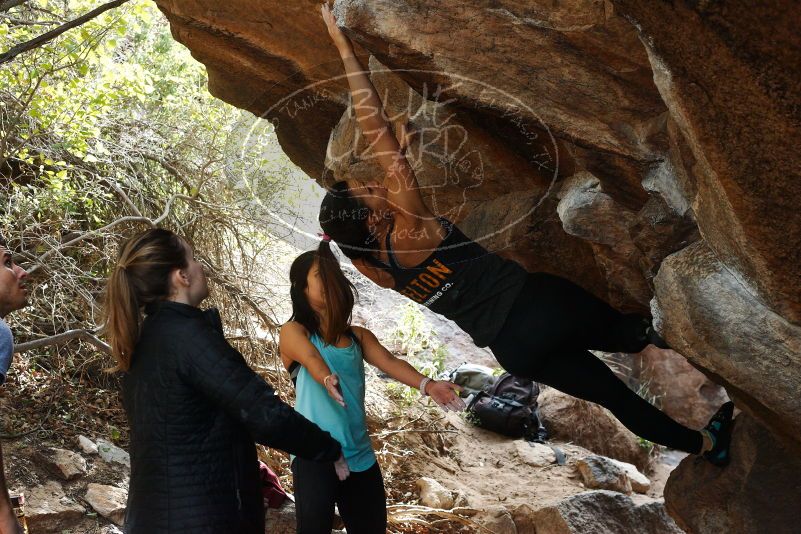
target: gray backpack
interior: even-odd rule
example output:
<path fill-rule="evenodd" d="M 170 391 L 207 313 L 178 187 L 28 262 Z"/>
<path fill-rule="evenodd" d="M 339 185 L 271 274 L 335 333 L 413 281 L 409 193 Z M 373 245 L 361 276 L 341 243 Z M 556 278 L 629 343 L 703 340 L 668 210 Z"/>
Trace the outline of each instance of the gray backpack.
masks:
<path fill-rule="evenodd" d="M 489 393 L 493 386 L 497 377 L 493 376 L 493 371 L 488 367 L 476 364 L 465 363 L 449 373 L 448 379 L 463 388 L 460 396 L 464 398 L 477 395 L 480 392 Z"/>

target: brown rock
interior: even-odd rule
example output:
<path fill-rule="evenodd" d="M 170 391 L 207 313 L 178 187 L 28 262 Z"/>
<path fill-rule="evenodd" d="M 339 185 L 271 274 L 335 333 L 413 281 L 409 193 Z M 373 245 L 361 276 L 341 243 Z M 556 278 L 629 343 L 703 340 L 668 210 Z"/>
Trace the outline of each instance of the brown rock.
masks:
<path fill-rule="evenodd" d="M 454 501 L 454 497 L 452 492 L 441 485 L 437 480 L 427 477 L 422 477 L 416 483 L 419 493 L 420 502 L 424 505 L 432 508 L 449 509 L 453 507 Z"/>
<path fill-rule="evenodd" d="M 641 470 L 646 471 L 650 462 L 650 449 L 640 445 L 638 438 L 621 424 L 609 411 L 595 404 L 572 397 L 552 388 L 543 389 L 539 399 L 540 411 L 551 439 L 570 441 L 598 454 L 621 460 L 635 465 Z"/>
<path fill-rule="evenodd" d="M 655 3 L 644 0 L 617 0 L 614 9 L 634 23 L 649 55 L 655 82 L 689 153 L 682 158 L 692 160 L 696 194 L 692 205 L 702 234 L 715 255 L 733 272 L 737 273 L 767 307 L 798 325 L 801 319 L 801 216 L 797 201 L 801 196 L 801 182 L 798 178 L 800 153 L 795 142 L 801 132 L 798 104 L 801 99 L 801 85 L 798 81 L 801 12 L 792 1 L 723 3 L 707 2 Z"/>
<path fill-rule="evenodd" d="M 124 520 L 127 498 L 127 491 L 113 486 L 90 483 L 87 487 L 85 498 L 92 508 L 102 516 L 112 521 L 118 525 L 122 525 Z"/>
<path fill-rule="evenodd" d="M 724 389 L 712 381 L 689 362 L 684 357 L 672 350 L 662 350 L 652 346 L 638 355 L 639 381 L 647 386 L 649 393 L 658 398 L 660 408 L 671 417 L 686 426 L 693 428 L 703 428 L 709 419 L 728 398 Z"/>
<path fill-rule="evenodd" d="M 723 532 L 734 534 L 790 533 L 798 531 L 798 512 L 801 501 L 801 459 L 792 451 L 783 446 L 768 430 L 746 414 L 737 416 L 732 438 L 731 463 L 725 468 L 716 467 L 705 461 L 697 461 L 697 457 L 688 457 L 672 472 L 665 488 L 665 501 L 669 513 L 686 532 L 693 534 L 709 534 Z"/>
<path fill-rule="evenodd" d="M 408 157 L 413 163 L 431 209 L 465 224 L 467 234 L 531 269 L 564 275 L 623 309 L 645 311 L 650 291 L 638 269 L 637 252 L 628 240 L 624 250 L 591 244 L 565 233 L 555 210 L 553 179 L 572 175 L 578 166 L 598 176 L 610 196 L 627 210 L 639 210 L 648 196 L 640 185 L 644 169 L 668 147 L 663 106 L 652 79 L 648 57 L 631 25 L 602 0 L 581 0 L 556 8 L 550 5 L 522 7 L 508 2 L 490 9 L 449 0 L 432 10 L 413 3 L 337 2 L 335 12 L 356 42 L 357 54 L 369 48 L 371 73 L 397 134 L 409 133 Z M 293 161 L 322 184 L 341 177 L 375 177 L 379 172 L 363 154 L 364 143 L 347 108 L 348 98 L 340 62 L 319 16 L 317 4 L 290 8 L 280 3 L 237 0 L 210 11 L 201 1 L 157 1 L 171 23 L 173 35 L 207 66 L 212 94 L 273 121 L 282 147 Z M 500 214 L 509 230 L 497 235 Z"/>
<path fill-rule="evenodd" d="M 602 456 L 592 455 L 580 459 L 576 462 L 576 466 L 583 480 L 586 487 L 592 489 L 602 489 L 629 494 L 632 492 L 631 483 L 625 471 L 616 465 L 609 459 Z"/>
<path fill-rule="evenodd" d="M 43 485 L 38 486 L 24 492 L 26 497 L 25 508 L 27 520 L 31 532 L 60 532 L 64 529 L 69 529 L 81 520 L 85 512 L 84 508 L 65 495 L 61 485 L 55 481 L 49 481 Z"/>
<path fill-rule="evenodd" d="M 663 264 L 656 279 L 656 312 L 667 340 L 678 351 L 725 386 L 739 408 L 751 414 L 787 442 L 801 450 L 801 373 L 801 329 L 765 306 L 752 289 L 728 267 L 721 263 L 705 242 L 698 242 L 669 257 Z"/>
<path fill-rule="evenodd" d="M 521 506 L 515 512 L 514 517 L 520 533 L 553 534 L 681 534 L 682 532 L 667 514 L 661 501 L 649 500 L 638 505 L 628 496 L 620 493 L 603 490 L 593 490 L 574 495 L 554 505 L 534 510 L 527 506 Z M 530 526 L 524 530 L 521 525 Z"/>
<path fill-rule="evenodd" d="M 640 493 L 647 493 L 651 486 L 651 482 L 649 478 L 644 475 L 632 464 L 614 459 L 611 458 L 608 460 L 624 471 L 628 477 L 633 491 Z"/>
<path fill-rule="evenodd" d="M 41 459 L 48 469 L 60 477 L 65 480 L 71 480 L 87 473 L 87 464 L 84 458 L 80 455 L 71 451 L 57 448 L 50 448 L 38 453 Z"/>
<path fill-rule="evenodd" d="M 502 505 L 493 506 L 481 511 L 471 519 L 491 532 L 507 534 L 519 534 L 520 531 L 517 528 L 512 516 L 513 514 Z"/>
<path fill-rule="evenodd" d="M 614 305 L 623 305 L 631 298 L 645 308 L 650 300 L 651 292 L 641 270 L 642 254 L 631 238 L 630 229 L 634 224 L 637 216 L 634 212 L 619 204 L 603 190 L 600 180 L 588 172 L 582 171 L 567 179 L 562 185 L 559 195 L 560 199 L 557 209 L 562 225 L 567 233 L 580 238 L 590 243 L 595 254 L 595 259 L 610 286 L 609 302 Z"/>

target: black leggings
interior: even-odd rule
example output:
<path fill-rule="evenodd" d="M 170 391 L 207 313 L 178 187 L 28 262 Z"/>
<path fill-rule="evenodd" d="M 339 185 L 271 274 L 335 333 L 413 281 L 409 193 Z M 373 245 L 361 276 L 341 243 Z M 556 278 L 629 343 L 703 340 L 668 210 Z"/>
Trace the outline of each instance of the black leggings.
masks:
<path fill-rule="evenodd" d="M 323 463 L 306 460 L 296 457 L 292 463 L 293 483 L 295 491 L 297 530 L 298 534 L 330 534 L 332 529 L 335 503 L 345 524 L 348 534 L 372 534 L 386 532 L 387 520 L 386 497 L 382 474 L 377 462 L 365 471 L 352 473 L 342 482 L 337 478 L 332 462 Z"/>
<path fill-rule="evenodd" d="M 694 454 L 699 452 L 703 442 L 701 434 L 678 423 L 639 396 L 614 374 L 608 366 L 591 353 L 589 349 L 607 352 L 640 352 L 648 343 L 645 331 L 651 321 L 637 314 L 622 314 L 600 299 L 566 279 L 545 273 L 531 273 L 517 298 L 498 336 L 489 346 L 498 361 L 509 373 L 548 385 L 568 394 L 600 405 L 608 409 L 632 432 L 652 442 Z"/>

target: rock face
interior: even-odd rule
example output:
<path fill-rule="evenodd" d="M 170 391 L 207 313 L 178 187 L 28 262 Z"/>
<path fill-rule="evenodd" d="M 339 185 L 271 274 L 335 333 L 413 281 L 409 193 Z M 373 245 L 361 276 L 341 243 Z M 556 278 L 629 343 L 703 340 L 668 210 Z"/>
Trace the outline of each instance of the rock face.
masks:
<path fill-rule="evenodd" d="M 637 356 L 636 360 L 639 383 L 647 387 L 649 393 L 659 398 L 659 407 L 672 418 L 681 423 L 692 428 L 703 428 L 720 406 L 728 400 L 725 390 L 719 385 L 714 383 L 679 354 L 672 350 L 661 350 L 652 346 Z"/>
<path fill-rule="evenodd" d="M 801 154 L 795 141 L 801 137 L 801 53 L 801 12 L 792 0 L 726 2 L 625 0 L 512 1 L 422 2 L 374 0 L 339 0 L 333 7 L 380 91 L 395 132 L 408 146 L 407 156 L 418 174 L 427 203 L 435 213 L 452 217 L 469 236 L 530 268 L 567 276 L 624 311 L 654 312 L 666 341 L 728 392 L 739 406 L 796 455 L 801 454 L 801 256 Z M 376 169 L 354 123 L 342 68 L 314 3 L 232 0 L 221 5 L 210 0 L 157 0 L 175 35 L 208 69 L 211 93 L 273 122 L 281 147 L 309 176 L 324 184 L 343 177 L 374 178 Z M 765 471 L 762 481 L 764 494 L 771 494 L 771 472 Z"/>
<path fill-rule="evenodd" d="M 722 470 L 706 462 L 696 462 L 694 457 L 687 457 L 671 475 L 665 488 L 665 498 L 669 511 L 683 529 L 690 534 L 724 532 L 735 534 L 764 532 L 789 533 L 798 531 L 798 514 L 801 492 L 798 476 L 801 471 L 801 459 L 791 450 L 781 445 L 771 433 L 747 414 L 741 414 L 736 420 L 730 466 Z"/>

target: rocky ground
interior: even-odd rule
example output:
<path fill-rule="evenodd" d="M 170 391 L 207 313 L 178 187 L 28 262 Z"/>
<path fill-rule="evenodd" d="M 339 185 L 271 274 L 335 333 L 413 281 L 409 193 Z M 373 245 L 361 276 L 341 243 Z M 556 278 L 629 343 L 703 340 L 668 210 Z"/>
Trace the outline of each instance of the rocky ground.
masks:
<path fill-rule="evenodd" d="M 587 405 L 549 389 L 543 395 L 543 414 L 556 439 L 545 445 L 510 439 L 475 427 L 458 414 L 445 414 L 414 399 L 398 399 L 396 393 L 385 393 L 386 381 L 372 375 L 368 403 L 375 446 L 385 474 L 390 500 L 391 531 L 396 532 L 487 532 L 504 533 L 545 532 L 681 532 L 663 511 L 662 491 L 669 472 L 677 462 L 675 455 L 653 454 L 602 410 L 592 412 L 597 432 L 592 435 L 575 422 L 586 418 Z M 32 533 L 117 533 L 123 520 L 130 462 L 126 452 L 100 436 L 71 436 L 62 440 L 42 441 L 32 435 L 4 442 L 9 487 L 26 495 L 26 513 Z M 288 503 L 281 509 L 268 511 L 268 532 L 294 532 L 292 503 Z M 552 445 L 565 455 L 559 463 Z M 573 435 L 565 434 L 565 428 L 578 429 Z M 284 471 L 282 479 L 290 486 Z"/>

